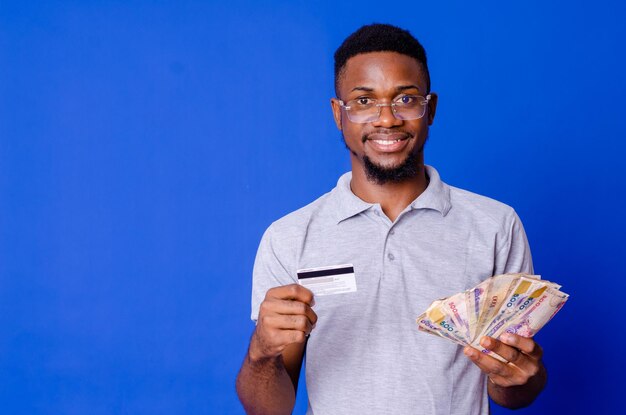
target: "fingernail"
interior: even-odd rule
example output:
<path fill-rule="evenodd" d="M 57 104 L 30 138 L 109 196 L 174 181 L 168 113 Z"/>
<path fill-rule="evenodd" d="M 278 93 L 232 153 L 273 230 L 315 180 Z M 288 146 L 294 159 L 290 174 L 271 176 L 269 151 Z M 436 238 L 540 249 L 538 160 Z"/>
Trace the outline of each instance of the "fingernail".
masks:
<path fill-rule="evenodd" d="M 510 333 L 506 332 L 508 333 L 503 333 L 500 337 L 501 340 L 507 343 L 510 343 L 514 341 L 514 338 Z"/>
<path fill-rule="evenodd" d="M 469 357 L 474 357 L 475 353 L 473 349 L 470 347 L 465 347 L 464 352 L 465 355 Z"/>
<path fill-rule="evenodd" d="M 490 338 L 486 337 L 483 337 L 480 342 L 481 345 L 486 348 L 490 348 L 492 346 L 492 342 Z"/>

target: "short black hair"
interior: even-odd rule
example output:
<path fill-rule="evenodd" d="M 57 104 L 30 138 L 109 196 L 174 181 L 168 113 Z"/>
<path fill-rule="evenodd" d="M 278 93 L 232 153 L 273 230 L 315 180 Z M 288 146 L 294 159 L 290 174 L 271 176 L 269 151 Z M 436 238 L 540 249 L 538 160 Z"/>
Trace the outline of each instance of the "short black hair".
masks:
<path fill-rule="evenodd" d="M 338 83 L 347 62 L 352 57 L 363 53 L 387 51 L 395 52 L 409 56 L 417 60 L 422 66 L 426 76 L 427 89 L 427 93 L 430 92 L 430 78 L 427 63 L 426 53 L 423 47 L 415 37 L 408 31 L 392 25 L 375 23 L 363 26 L 346 38 L 334 55 L 335 64 L 334 68 L 335 74 L 335 90 L 338 95 Z"/>

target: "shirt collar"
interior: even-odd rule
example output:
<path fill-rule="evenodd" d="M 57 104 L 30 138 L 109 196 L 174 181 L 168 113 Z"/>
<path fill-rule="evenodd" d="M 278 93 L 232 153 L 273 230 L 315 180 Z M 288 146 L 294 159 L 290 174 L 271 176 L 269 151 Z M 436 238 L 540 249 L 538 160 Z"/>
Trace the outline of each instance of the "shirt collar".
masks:
<path fill-rule="evenodd" d="M 450 187 L 441 180 L 438 172 L 434 167 L 426 165 L 426 173 L 429 179 L 429 184 L 425 191 L 412 202 L 410 206 L 414 209 L 432 209 L 439 212 L 445 217 L 451 208 L 450 195 Z"/>
<path fill-rule="evenodd" d="M 356 215 L 374 206 L 374 204 L 368 203 L 358 197 L 352 192 L 350 184 L 352 177 L 352 172 L 347 172 L 340 177 L 334 190 L 335 198 L 337 204 L 336 208 L 337 216 L 337 223 Z"/>
<path fill-rule="evenodd" d="M 432 209 L 438 211 L 444 216 L 448 213 L 451 207 L 449 186 L 442 182 L 438 173 L 435 168 L 425 165 L 426 173 L 429 178 L 429 184 L 423 193 L 414 200 L 409 206 L 410 209 Z M 352 172 L 347 172 L 340 177 L 333 192 L 336 200 L 336 207 L 337 223 L 356 215 L 376 205 L 364 201 L 356 196 L 352 191 L 350 185 L 352 176 Z"/>

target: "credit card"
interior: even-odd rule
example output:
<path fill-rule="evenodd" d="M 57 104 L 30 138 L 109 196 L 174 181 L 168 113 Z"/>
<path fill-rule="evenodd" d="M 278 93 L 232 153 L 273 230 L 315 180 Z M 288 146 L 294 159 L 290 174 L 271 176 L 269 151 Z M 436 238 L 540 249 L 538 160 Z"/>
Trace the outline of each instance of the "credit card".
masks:
<path fill-rule="evenodd" d="M 312 291 L 315 296 L 319 296 L 353 292 L 357 290 L 353 264 L 343 264 L 339 265 L 311 268 L 297 270 L 297 275 L 299 284 Z"/>

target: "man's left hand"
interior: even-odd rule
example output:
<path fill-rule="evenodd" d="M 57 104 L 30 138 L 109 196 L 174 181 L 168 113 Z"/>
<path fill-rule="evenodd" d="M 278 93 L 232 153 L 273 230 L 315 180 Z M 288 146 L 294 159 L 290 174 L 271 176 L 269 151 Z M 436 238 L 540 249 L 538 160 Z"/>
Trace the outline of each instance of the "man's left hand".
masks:
<path fill-rule="evenodd" d="M 540 374 L 546 374 L 541 359 L 543 353 L 542 348 L 531 338 L 527 338 L 510 333 L 505 333 L 498 339 L 483 337 L 480 343 L 482 347 L 496 353 L 508 362 L 502 362 L 469 346 L 465 347 L 464 352 L 488 377 L 493 384 L 504 388 L 525 385 L 533 378 Z"/>

